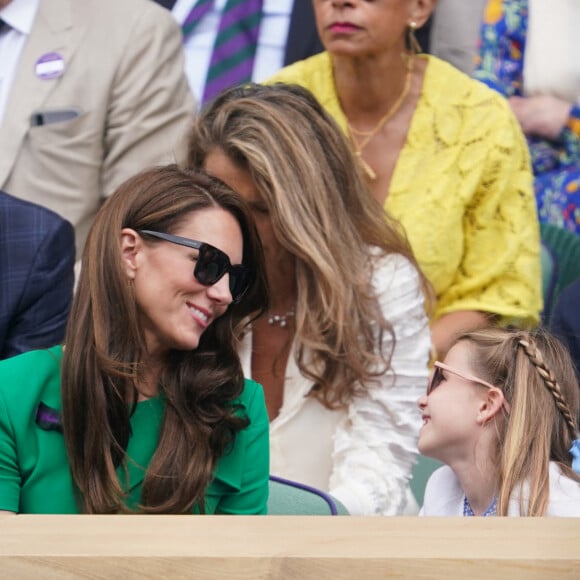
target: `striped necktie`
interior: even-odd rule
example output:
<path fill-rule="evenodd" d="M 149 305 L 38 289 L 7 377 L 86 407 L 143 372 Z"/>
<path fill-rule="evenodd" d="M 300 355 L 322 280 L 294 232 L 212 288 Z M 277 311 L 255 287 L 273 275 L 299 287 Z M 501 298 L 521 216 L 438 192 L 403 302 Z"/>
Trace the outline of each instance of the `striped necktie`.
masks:
<path fill-rule="evenodd" d="M 193 7 L 183 22 L 182 26 L 182 30 L 184 38 L 191 34 L 201 19 L 210 11 L 214 4 L 214 0 L 198 0 Z"/>
<path fill-rule="evenodd" d="M 221 19 L 208 71 L 202 103 L 209 101 L 225 89 L 251 80 L 262 12 L 262 0 L 227 0 Z"/>

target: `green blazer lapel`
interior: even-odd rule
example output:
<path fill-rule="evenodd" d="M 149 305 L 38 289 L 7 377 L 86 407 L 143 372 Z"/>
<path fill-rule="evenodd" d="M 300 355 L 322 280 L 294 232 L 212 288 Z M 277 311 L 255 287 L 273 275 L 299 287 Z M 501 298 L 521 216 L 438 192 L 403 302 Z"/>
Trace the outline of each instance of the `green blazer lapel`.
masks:
<path fill-rule="evenodd" d="M 220 458 L 214 471 L 214 479 L 212 485 L 224 485 L 231 490 L 236 491 L 241 490 L 243 480 L 243 476 L 246 466 L 246 440 L 247 434 L 245 429 L 237 433 L 233 442 L 227 449 L 223 456 Z M 243 402 L 239 400 L 237 402 L 240 406 L 238 413 L 242 416 L 247 415 L 247 409 Z"/>
<path fill-rule="evenodd" d="M 234 491 L 238 491 L 241 489 L 244 466 L 245 450 L 245 446 L 239 444 L 239 439 L 243 437 L 243 433 L 238 433 L 236 439 L 235 443 L 231 450 L 222 456 L 219 460 L 215 470 L 212 485 L 219 484 L 224 485 Z"/>

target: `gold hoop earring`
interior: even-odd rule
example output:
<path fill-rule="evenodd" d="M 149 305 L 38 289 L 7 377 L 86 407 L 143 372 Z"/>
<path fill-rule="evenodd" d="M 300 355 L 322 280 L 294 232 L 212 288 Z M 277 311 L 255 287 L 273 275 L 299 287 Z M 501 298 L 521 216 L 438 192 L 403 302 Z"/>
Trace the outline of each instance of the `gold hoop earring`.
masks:
<path fill-rule="evenodd" d="M 407 48 L 413 56 L 414 55 L 422 53 L 422 48 L 416 37 L 417 23 L 414 21 L 409 21 L 407 29 Z"/>

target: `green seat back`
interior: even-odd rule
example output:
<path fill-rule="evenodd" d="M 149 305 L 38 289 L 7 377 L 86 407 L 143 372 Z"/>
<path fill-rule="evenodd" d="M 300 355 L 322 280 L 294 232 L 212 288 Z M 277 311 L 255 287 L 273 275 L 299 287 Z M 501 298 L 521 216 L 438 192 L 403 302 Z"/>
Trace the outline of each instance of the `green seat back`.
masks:
<path fill-rule="evenodd" d="M 268 515 L 348 515 L 346 508 L 337 500 L 327 493 L 294 481 L 271 476 L 269 486 Z"/>
<path fill-rule="evenodd" d="M 429 478 L 434 471 L 442 465 L 439 461 L 420 455 L 419 455 L 418 460 L 414 467 L 410 484 L 411 489 L 419 507 L 422 507 L 424 495 L 426 485 Z"/>
<path fill-rule="evenodd" d="M 544 305 L 544 309 L 542 315 L 543 320 L 546 322 L 545 318 L 553 303 L 553 297 L 557 281 L 557 266 L 556 259 L 549 247 L 542 241 L 541 248 L 541 254 L 542 288 L 542 293 Z"/>
<path fill-rule="evenodd" d="M 540 229 L 542 245 L 546 247 L 554 263 L 551 267 L 552 287 L 551 292 L 543 296 L 545 300 L 543 318 L 545 323 L 549 322 L 552 310 L 562 290 L 580 277 L 580 237 L 575 233 L 550 224 L 541 224 Z M 542 274 L 544 278 L 544 265 L 546 262 L 546 277 L 550 268 L 547 263 L 545 250 L 544 252 L 542 267 Z"/>

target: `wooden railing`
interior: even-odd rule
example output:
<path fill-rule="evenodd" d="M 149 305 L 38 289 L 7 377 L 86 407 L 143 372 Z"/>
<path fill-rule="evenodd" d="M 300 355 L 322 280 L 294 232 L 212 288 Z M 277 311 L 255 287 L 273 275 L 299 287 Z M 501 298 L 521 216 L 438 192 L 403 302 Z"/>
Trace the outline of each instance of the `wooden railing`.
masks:
<path fill-rule="evenodd" d="M 572 579 L 580 579 L 580 519 L 533 518 L 376 518 L 289 516 L 43 516 L 0 516 L 0 578 L 66 579 L 71 578 L 141 578 L 260 579 L 345 579 L 364 580 L 376 578 L 445 578 Z"/>

